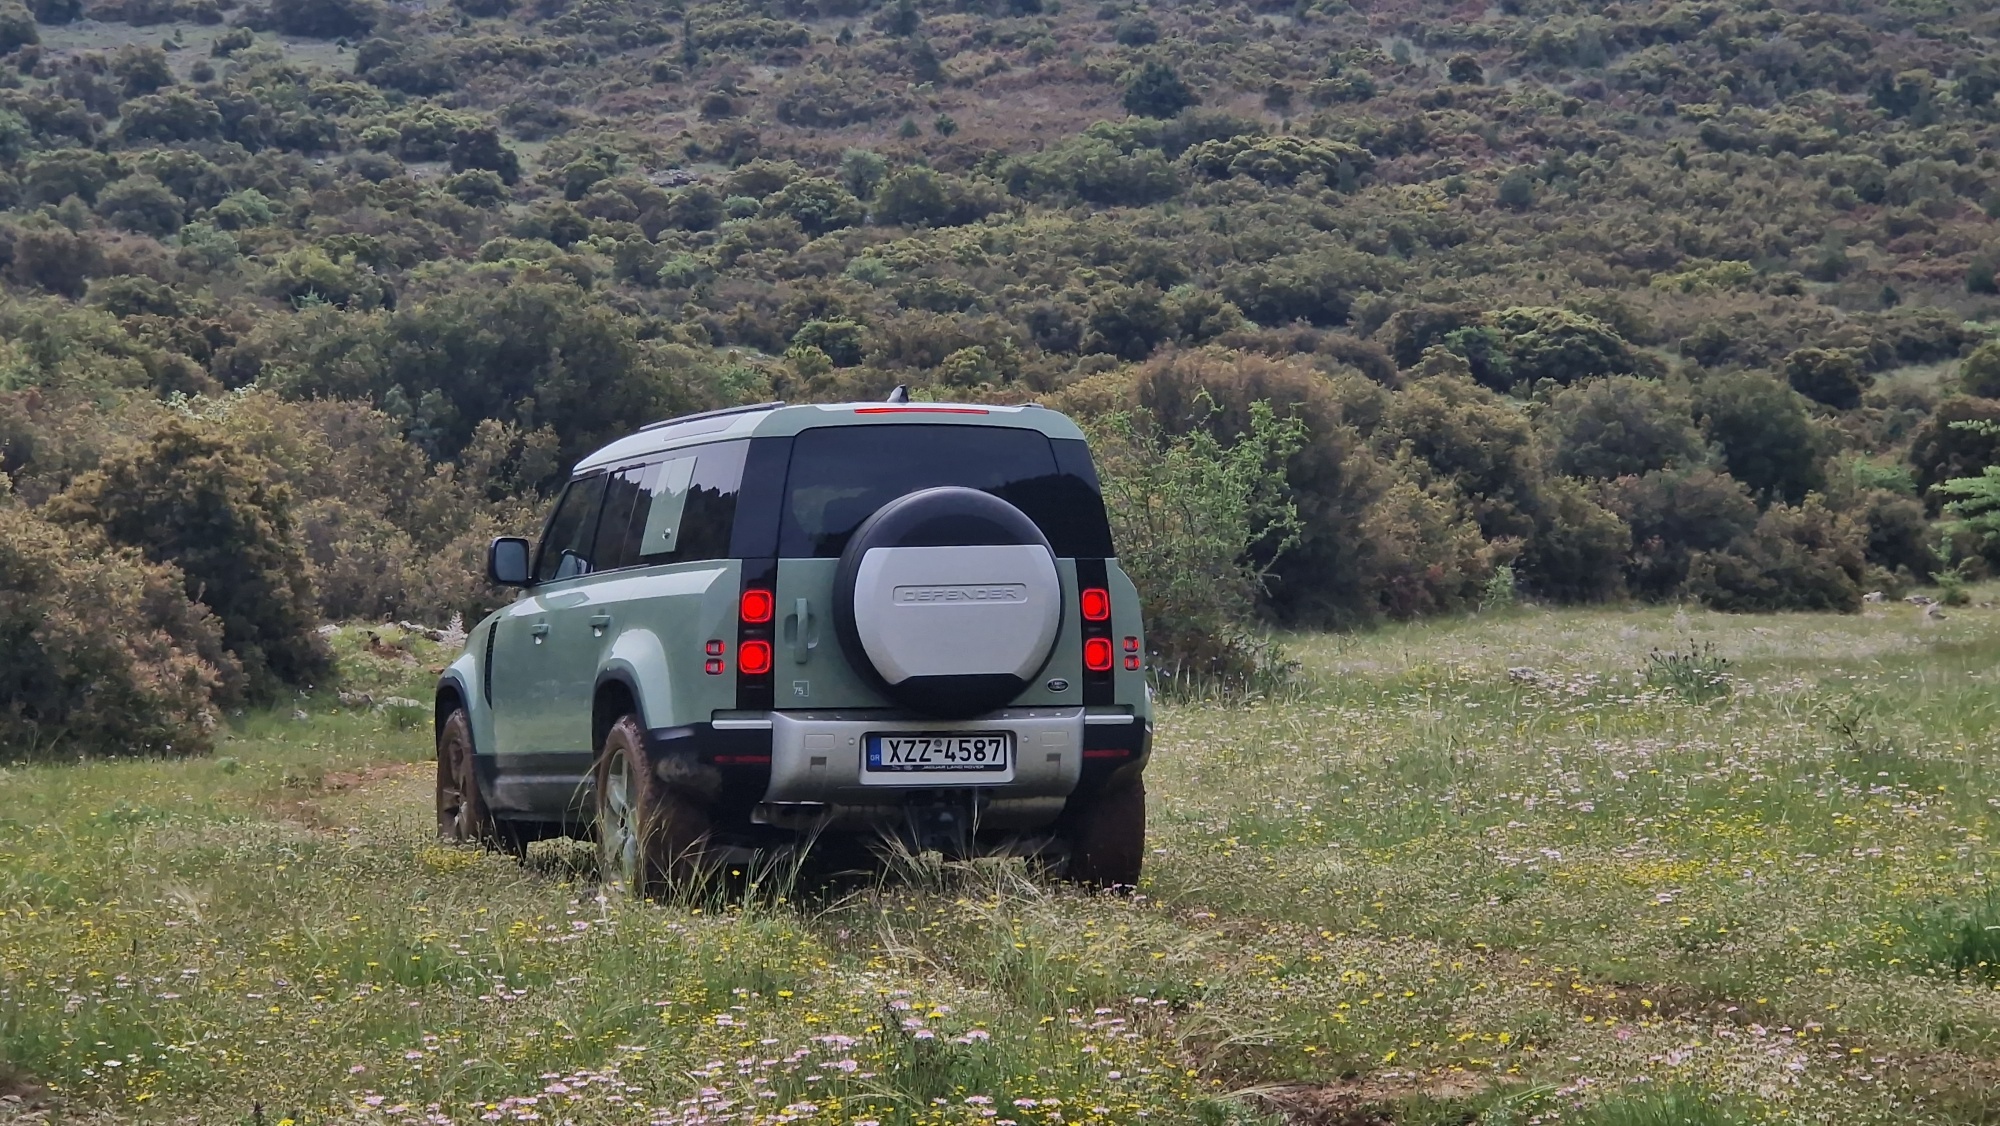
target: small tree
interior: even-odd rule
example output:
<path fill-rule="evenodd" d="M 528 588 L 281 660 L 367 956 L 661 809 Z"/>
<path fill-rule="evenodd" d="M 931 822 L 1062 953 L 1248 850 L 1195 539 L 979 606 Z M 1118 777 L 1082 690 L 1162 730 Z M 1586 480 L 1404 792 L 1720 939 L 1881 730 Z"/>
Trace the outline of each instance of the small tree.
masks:
<path fill-rule="evenodd" d="M 1468 53 L 1462 53 L 1452 57 L 1447 64 L 1447 73 L 1450 81 L 1457 84 L 1476 85 L 1483 84 L 1484 80 L 1483 68 L 1477 57 Z"/>
<path fill-rule="evenodd" d="M 1157 61 L 1148 61 L 1129 81 L 1123 96 L 1123 104 L 1127 112 L 1135 116 L 1165 119 L 1177 116 L 1184 110 L 1198 103 L 1198 98 L 1172 67 Z"/>
<path fill-rule="evenodd" d="M 1164 687 L 1197 688 L 1214 685 L 1255 688 L 1283 675 L 1287 667 L 1277 649 L 1250 632 L 1269 566 L 1251 562 L 1252 546 L 1271 543 L 1278 553 L 1297 542 L 1301 527 L 1297 509 L 1287 497 L 1283 465 L 1306 441 L 1301 420 L 1280 420 L 1267 402 L 1251 406 L 1249 429 L 1227 445 L 1201 426 L 1170 436 L 1118 412 L 1098 421 L 1096 440 L 1106 502 L 1122 564 L 1138 588 L 1146 611 L 1148 640 Z"/>
<path fill-rule="evenodd" d="M 288 491 L 271 483 L 271 467 L 220 437 L 177 418 L 159 428 L 144 447 L 77 479 L 68 491 L 48 504 L 52 517 L 68 523 L 99 526 L 113 541 L 139 548 L 152 562 L 176 565 L 185 576 L 187 597 L 210 607 L 221 620 L 224 641 L 241 662 L 255 694 L 268 698 L 283 684 L 306 685 L 329 672 L 329 653 L 315 632 L 316 616 L 303 553 L 296 541 Z"/>

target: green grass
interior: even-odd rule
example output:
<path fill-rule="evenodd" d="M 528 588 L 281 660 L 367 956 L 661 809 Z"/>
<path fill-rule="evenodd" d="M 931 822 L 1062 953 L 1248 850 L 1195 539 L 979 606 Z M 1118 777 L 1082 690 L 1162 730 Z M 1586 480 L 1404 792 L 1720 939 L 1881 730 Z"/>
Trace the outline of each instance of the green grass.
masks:
<path fill-rule="evenodd" d="M 1481 1123 L 1995 1122 L 2000 1049 L 1993 751 L 2000 612 L 1974 605 L 1930 624 L 1899 604 L 1854 617 L 1535 611 L 1291 641 L 1309 680 L 1292 698 L 1245 707 L 1177 706 L 1164 712 L 1151 782 L 1153 851 L 1142 895 L 1109 899 L 1050 885 L 1012 863 L 943 864 L 918 856 L 874 884 L 800 888 L 776 872 L 739 900 L 636 907 L 600 898 L 581 847 L 538 846 L 527 865 L 431 841 L 426 733 L 373 701 L 419 687 L 441 655 L 422 643 L 408 657 L 340 635 L 350 702 L 323 696 L 245 718 L 213 759 L 15 766 L 0 773 L 0 1059 L 35 1100 L 104 1121 L 570 1121 L 948 1122 Z M 1660 671 L 1654 653 L 1700 656 L 1692 672 Z"/>

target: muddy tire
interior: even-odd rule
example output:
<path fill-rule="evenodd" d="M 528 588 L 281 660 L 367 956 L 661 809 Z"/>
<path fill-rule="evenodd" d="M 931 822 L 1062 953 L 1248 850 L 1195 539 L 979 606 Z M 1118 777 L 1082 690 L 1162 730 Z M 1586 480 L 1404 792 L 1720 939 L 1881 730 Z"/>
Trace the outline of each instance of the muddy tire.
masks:
<path fill-rule="evenodd" d="M 1146 796 L 1142 777 L 1134 777 L 1127 781 L 1116 782 L 1081 807 L 1068 812 L 1064 834 L 1069 848 L 1064 873 L 1066 879 L 1089 886 L 1104 888 L 1133 888 L 1138 884 L 1144 857 Z"/>
<path fill-rule="evenodd" d="M 473 742 L 469 720 L 464 709 L 454 709 L 439 729 L 436 746 L 435 804 L 438 836 L 442 840 L 454 843 L 496 844 L 500 836 L 480 791 L 475 767 Z"/>
<path fill-rule="evenodd" d="M 708 856 L 710 825 L 707 810 L 697 797 L 662 780 L 647 747 L 643 728 L 636 716 L 627 714 L 611 725 L 598 756 L 594 778 L 595 834 L 598 850 L 600 877 L 604 884 L 632 897 L 656 897 L 697 890 L 713 869 Z"/>

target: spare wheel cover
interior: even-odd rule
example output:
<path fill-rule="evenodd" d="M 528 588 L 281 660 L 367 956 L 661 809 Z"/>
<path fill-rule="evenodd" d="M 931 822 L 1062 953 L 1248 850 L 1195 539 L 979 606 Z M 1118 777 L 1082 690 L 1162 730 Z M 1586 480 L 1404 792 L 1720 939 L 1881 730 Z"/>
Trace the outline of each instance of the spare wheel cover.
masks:
<path fill-rule="evenodd" d="M 941 487 L 910 493 L 883 506 L 856 529 L 841 557 L 834 581 L 835 627 L 849 661 L 889 699 L 915 711 L 947 718 L 967 718 L 1001 707 L 1019 695 L 1047 662 L 1062 624 L 1062 589 L 1051 546 L 1032 520 L 1005 500 L 967 487 Z"/>

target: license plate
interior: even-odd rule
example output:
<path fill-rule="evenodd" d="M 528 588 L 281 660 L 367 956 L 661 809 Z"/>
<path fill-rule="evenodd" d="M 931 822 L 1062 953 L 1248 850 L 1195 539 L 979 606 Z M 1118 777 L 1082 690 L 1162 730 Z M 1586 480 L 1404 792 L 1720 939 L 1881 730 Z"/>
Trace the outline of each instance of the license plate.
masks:
<path fill-rule="evenodd" d="M 892 733 L 869 734 L 866 738 L 865 773 L 903 776 L 941 774 L 987 777 L 1003 781 L 1012 775 L 1014 737 L 1012 732 L 947 733 Z"/>

